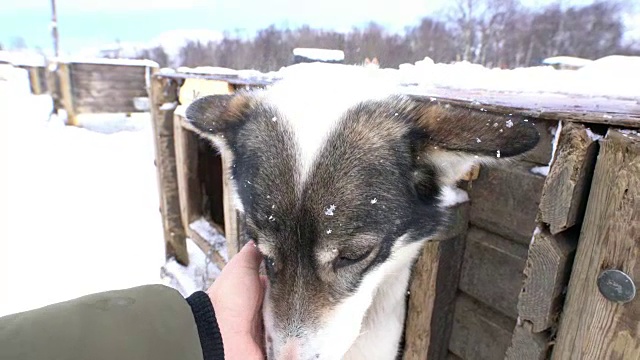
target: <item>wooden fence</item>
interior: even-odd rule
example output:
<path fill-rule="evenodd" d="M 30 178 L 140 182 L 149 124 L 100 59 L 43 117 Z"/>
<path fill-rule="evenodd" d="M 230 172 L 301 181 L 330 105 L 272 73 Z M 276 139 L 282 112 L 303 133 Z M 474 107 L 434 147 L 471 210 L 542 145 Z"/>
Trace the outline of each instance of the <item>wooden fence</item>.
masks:
<path fill-rule="evenodd" d="M 562 96 L 515 95 L 441 89 L 430 92 L 441 101 L 506 113 L 524 115 L 538 127 L 541 137 L 539 145 L 525 157 L 498 167 L 477 169 L 460 185 L 470 194 L 470 202 L 457 207 L 457 220 L 442 241 L 427 244 L 414 268 L 410 286 L 404 348 L 404 359 L 632 359 L 640 358 L 640 299 L 624 303 L 603 297 L 607 283 L 602 280 L 603 270 L 619 270 L 630 276 L 632 284 L 640 281 L 640 165 L 640 138 L 631 130 L 640 128 L 640 107 L 636 101 Z M 233 207 L 225 166 L 228 160 L 219 156 L 184 120 L 184 109 L 196 95 L 229 94 L 240 88 L 266 86 L 269 81 L 240 79 L 233 77 L 174 73 L 153 75 L 151 89 L 152 107 L 161 203 L 167 253 L 187 265 L 186 241 L 189 237 L 220 266 L 224 266 L 225 258 L 194 223 L 204 221 L 208 227 L 225 234 L 229 256 L 233 256 L 243 242 L 242 219 Z M 630 284 L 619 284 L 612 280 L 607 284 L 614 289 L 627 289 Z"/>
<path fill-rule="evenodd" d="M 49 82 L 54 89 L 53 93 L 54 101 L 67 112 L 69 123 L 73 125 L 77 124 L 77 115 L 85 113 L 128 113 L 146 111 L 143 99 L 148 97 L 148 91 L 151 73 L 159 68 L 156 63 L 144 60 L 117 60 L 101 59 L 97 61 L 54 61 L 49 67 L 51 71 L 51 78 Z M 142 100 L 140 106 L 136 104 L 136 99 Z"/>

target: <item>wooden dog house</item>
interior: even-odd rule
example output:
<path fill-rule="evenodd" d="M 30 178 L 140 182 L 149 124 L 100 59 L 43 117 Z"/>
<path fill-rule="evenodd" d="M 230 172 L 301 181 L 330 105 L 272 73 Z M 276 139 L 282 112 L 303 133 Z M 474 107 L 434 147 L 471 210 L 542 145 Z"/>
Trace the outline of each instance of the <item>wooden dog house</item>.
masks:
<path fill-rule="evenodd" d="M 524 157 L 497 167 L 475 169 L 460 186 L 468 192 L 470 201 L 457 207 L 457 221 L 442 241 L 427 244 L 415 266 L 409 292 L 403 359 L 416 359 L 636 359 L 640 358 L 640 300 L 633 297 L 640 278 L 640 137 L 634 130 L 640 128 L 640 106 L 636 101 L 625 100 L 458 91 L 441 89 L 429 93 L 442 101 L 501 113 L 524 115 L 538 127 L 541 137 L 538 147 Z M 232 206 L 225 170 L 226 161 L 184 121 L 184 109 L 195 97 L 213 94 L 229 94 L 240 88 L 263 87 L 271 80 L 241 78 L 236 76 L 157 72 L 152 76 L 151 97 L 162 215 L 167 254 L 187 265 L 186 241 L 192 240 L 220 267 L 244 242 L 241 218 Z M 226 236 L 226 248 L 208 241 L 208 231 L 218 231 Z"/>

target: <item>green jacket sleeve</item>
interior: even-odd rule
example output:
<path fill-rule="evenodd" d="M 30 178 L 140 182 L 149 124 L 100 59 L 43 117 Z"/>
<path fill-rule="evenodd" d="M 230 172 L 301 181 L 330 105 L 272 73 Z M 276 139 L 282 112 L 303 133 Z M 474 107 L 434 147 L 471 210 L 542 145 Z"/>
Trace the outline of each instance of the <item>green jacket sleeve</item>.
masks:
<path fill-rule="evenodd" d="M 187 302 L 176 290 L 160 285 L 150 285 L 125 290 L 111 291 L 87 296 L 35 310 L 11 315 L 0 318 L 0 359 L 35 359 L 62 359 L 66 360 L 83 359 L 106 359 L 203 360 L 202 332 L 194 316 L 193 302 Z"/>

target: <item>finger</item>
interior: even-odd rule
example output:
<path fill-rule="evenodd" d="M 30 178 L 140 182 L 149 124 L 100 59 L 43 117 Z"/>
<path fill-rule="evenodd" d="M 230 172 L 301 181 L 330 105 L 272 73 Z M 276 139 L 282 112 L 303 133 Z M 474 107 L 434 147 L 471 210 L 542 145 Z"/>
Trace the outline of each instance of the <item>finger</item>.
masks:
<path fill-rule="evenodd" d="M 241 250 L 238 254 L 234 256 L 232 260 L 236 266 L 240 266 L 251 270 L 257 273 L 263 258 L 261 254 L 256 247 L 253 241 L 249 241 Z"/>

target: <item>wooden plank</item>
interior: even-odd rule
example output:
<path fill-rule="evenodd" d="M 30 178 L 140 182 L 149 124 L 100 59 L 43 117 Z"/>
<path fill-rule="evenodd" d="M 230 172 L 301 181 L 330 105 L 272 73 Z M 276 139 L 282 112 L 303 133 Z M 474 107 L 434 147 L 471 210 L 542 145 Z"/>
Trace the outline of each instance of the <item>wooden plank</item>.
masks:
<path fill-rule="evenodd" d="M 77 114 L 76 110 L 74 106 L 74 101 L 72 89 L 72 84 L 71 75 L 70 71 L 69 64 L 63 63 L 57 63 L 57 73 L 60 85 L 60 102 L 64 109 L 67 113 L 67 124 L 77 126 L 78 124 L 77 118 Z"/>
<path fill-rule="evenodd" d="M 536 163 L 540 165 L 549 165 L 552 156 L 553 144 L 556 129 L 558 125 L 558 121 L 548 121 L 540 119 L 537 119 L 533 122 L 540 135 L 539 141 L 536 147 L 524 154 L 521 159 L 525 161 Z"/>
<path fill-rule="evenodd" d="M 235 207 L 233 192 L 233 185 L 230 176 L 231 160 L 228 154 L 221 154 L 223 171 L 223 199 L 224 215 L 225 237 L 227 240 L 227 250 L 230 258 L 239 252 L 242 246 L 240 236 L 238 220 L 239 215 Z"/>
<path fill-rule="evenodd" d="M 555 325 L 562 307 L 563 293 L 569 278 L 570 270 L 577 243 L 577 234 L 570 233 L 552 235 L 545 229 L 538 228 L 533 238 L 528 254 L 526 266 L 524 271 L 525 281 L 519 296 L 518 307 L 519 319 L 531 322 L 533 332 L 541 332 Z"/>
<path fill-rule="evenodd" d="M 511 345 L 507 351 L 505 359 L 508 360 L 543 360 L 547 359 L 550 346 L 548 340 L 548 334 L 544 333 L 533 333 L 533 325 L 527 321 L 523 321 L 516 326 L 513 335 Z"/>
<path fill-rule="evenodd" d="M 228 82 L 211 80 L 197 79 L 186 79 L 180 90 L 179 99 L 181 104 L 189 104 L 198 98 L 207 95 L 224 94 L 228 94 L 232 93 L 234 89 Z"/>
<path fill-rule="evenodd" d="M 451 337 L 448 349 L 457 356 L 464 359 L 483 360 L 490 360 L 503 359 L 511 340 L 512 332 L 515 326 L 515 321 L 500 314 L 464 294 L 460 294 L 456 300 L 454 318 Z"/>
<path fill-rule="evenodd" d="M 518 296 L 522 286 L 524 276 L 523 272 L 527 255 L 527 249 L 523 246 L 476 227 L 470 227 L 467 236 L 467 242 L 463 260 L 459 285 L 460 289 L 465 292 L 505 315 L 514 319 L 518 317 L 517 310 Z"/>
<path fill-rule="evenodd" d="M 202 193 L 200 183 L 198 176 L 198 135 L 184 128 L 183 125 L 185 119 L 179 115 L 174 115 L 174 139 L 176 159 L 177 183 L 179 191 L 180 211 L 184 228 L 187 229 L 193 221 L 203 216 L 202 205 Z"/>
<path fill-rule="evenodd" d="M 455 208 L 456 219 L 451 227 L 446 233 L 452 236 L 443 241 L 427 243 L 413 268 L 412 278 L 410 283 L 405 332 L 404 360 L 433 359 L 445 359 L 447 352 L 447 346 L 451 332 L 456 292 L 465 240 L 465 234 L 468 222 L 468 203 Z"/>
<path fill-rule="evenodd" d="M 442 88 L 433 88 L 427 93 L 421 92 L 419 96 L 436 97 L 440 102 L 460 105 L 474 109 L 505 114 L 521 115 L 533 119 L 541 119 L 555 121 L 566 121 L 582 123 L 589 123 L 640 128 L 640 104 L 634 99 L 620 99 L 591 96 L 570 95 L 491 91 Z"/>
<path fill-rule="evenodd" d="M 150 92 L 152 120 L 155 148 L 155 156 L 159 187 L 160 207 L 162 217 L 167 257 L 175 256 L 176 260 L 183 265 L 188 265 L 189 261 L 186 245 L 186 233 L 181 218 L 179 192 L 178 188 L 174 141 L 173 134 L 173 108 L 163 107 L 163 104 L 176 101 L 176 86 L 166 79 L 158 79 L 152 81 Z"/>
<path fill-rule="evenodd" d="M 239 221 L 240 214 L 235 208 L 233 192 L 233 184 L 230 177 L 230 168 L 232 163 L 231 154 L 221 153 L 223 186 L 223 197 L 225 237 L 227 240 L 227 249 L 229 257 L 234 256 L 241 248 L 244 241 L 241 230 L 241 221 Z M 232 93 L 233 87 L 229 84 L 224 82 L 198 79 L 187 79 L 180 89 L 180 97 L 181 109 L 184 109 L 192 101 L 199 97 L 210 95 L 222 95 Z"/>
<path fill-rule="evenodd" d="M 472 224 L 528 246 L 535 226 L 535 222 L 541 193 L 545 178 L 530 172 L 531 164 L 520 162 L 508 162 L 508 163 L 490 167 L 481 167 L 478 179 L 474 180 L 469 192 L 471 201 L 470 220 Z"/>
<path fill-rule="evenodd" d="M 547 177 L 540 202 L 540 221 L 549 224 L 551 234 L 556 234 L 569 228 L 577 223 L 582 216 L 586 203 L 586 195 L 589 189 L 597 150 L 597 142 L 587 131 L 586 127 L 582 124 L 566 123 L 562 129 L 559 140 L 554 163 Z"/>
<path fill-rule="evenodd" d="M 637 287 L 640 276 L 640 136 L 625 134 L 610 129 L 605 139 L 601 141 L 600 148 L 580 238 L 558 334 L 557 342 L 553 351 L 552 359 L 640 359 L 640 301 L 638 297 L 626 304 L 619 304 L 608 300 L 599 293 L 596 280 L 603 269 L 618 269 L 630 275 Z"/>
<path fill-rule="evenodd" d="M 446 358 L 446 360 L 462 360 L 461 358 L 450 352 L 448 352 Z"/>

